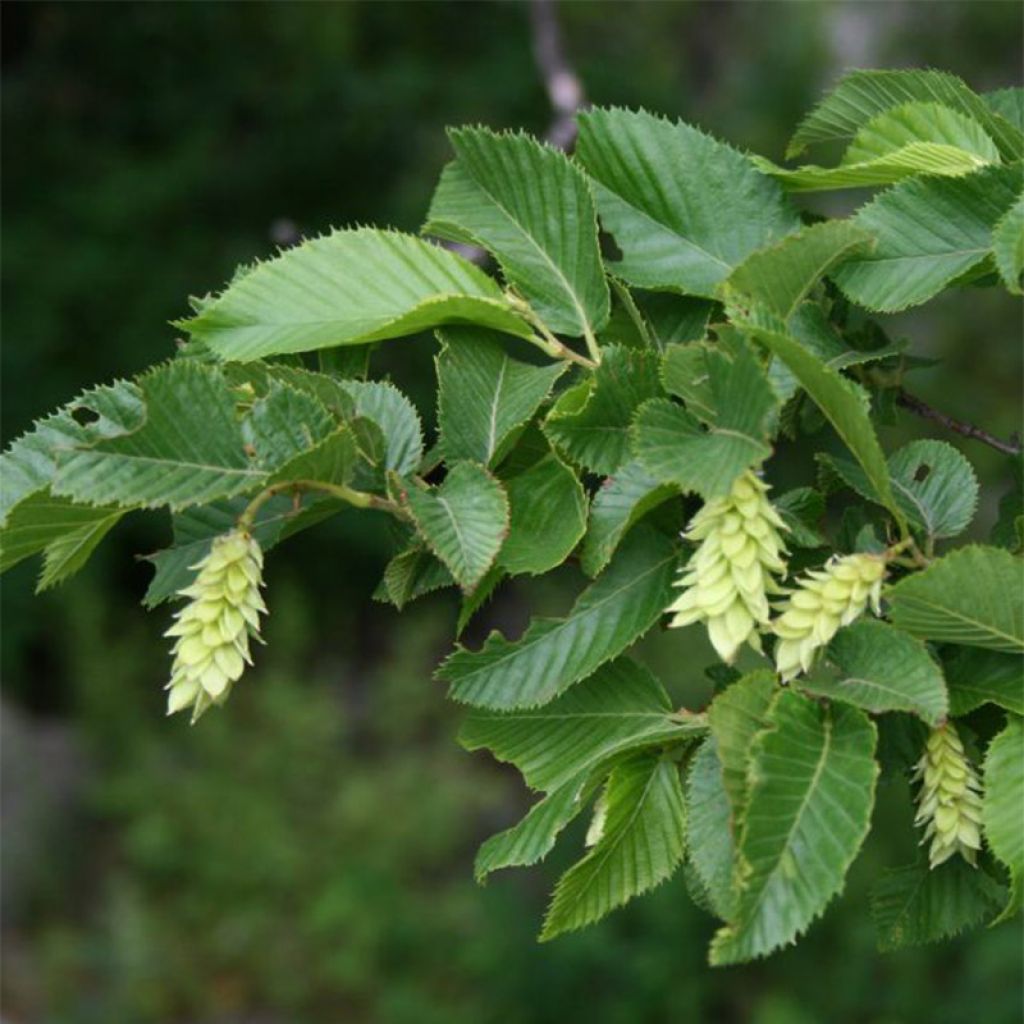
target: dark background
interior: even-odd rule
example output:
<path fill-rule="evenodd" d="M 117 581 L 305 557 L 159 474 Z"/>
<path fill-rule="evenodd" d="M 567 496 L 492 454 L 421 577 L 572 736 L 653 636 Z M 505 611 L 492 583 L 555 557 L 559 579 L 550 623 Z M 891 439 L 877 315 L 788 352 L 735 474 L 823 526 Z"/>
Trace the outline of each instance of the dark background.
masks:
<path fill-rule="evenodd" d="M 196 730 L 162 716 L 167 609 L 148 615 L 137 605 L 150 571 L 131 556 L 166 544 L 169 524 L 158 516 L 129 516 L 79 578 L 53 593 L 32 597 L 35 566 L 21 565 L 3 583 L 3 1018 L 5 1022 L 200 1022 L 214 1024 L 641 1022 L 1013 1022 L 1020 1019 L 1021 939 L 1015 926 L 975 933 L 948 946 L 877 956 L 865 896 L 876 871 L 907 859 L 913 846 L 902 784 L 881 793 L 877 837 L 854 867 L 847 892 L 797 949 L 747 967 L 711 971 L 704 962 L 713 922 L 693 907 L 679 879 L 587 932 L 541 947 L 533 942 L 548 890 L 580 839 L 542 868 L 474 885 L 470 865 L 479 840 L 519 817 L 528 799 L 510 774 L 454 745 L 457 715 L 429 674 L 449 643 L 456 609 L 450 596 L 431 597 L 401 616 L 368 600 L 388 553 L 385 530 L 372 517 L 351 513 L 289 543 L 269 558 L 269 645 L 224 712 L 207 716 Z M 552 114 L 531 56 L 528 9 L 521 3 L 3 4 L 3 435 L 5 442 L 86 385 L 133 373 L 170 354 L 187 296 L 219 288 L 236 266 L 299 234 L 359 222 L 417 230 L 447 151 L 444 126 L 472 122 L 545 131 Z M 1015 2 L 568 3 L 560 11 L 568 50 L 593 102 L 647 107 L 698 123 L 728 140 L 779 160 L 794 123 L 845 66 L 935 66 L 957 71 L 979 90 L 1017 83 L 1021 10 Z M 913 315 L 885 318 L 916 354 L 946 359 L 916 379 L 915 390 L 944 409 L 1006 435 L 1018 424 L 1020 395 L 1019 310 L 993 289 L 943 297 Z M 432 340 L 386 344 L 374 358 L 374 375 L 392 375 L 431 421 Z M 561 575 L 502 591 L 482 623 L 516 631 L 531 610 L 562 610 L 577 580 Z M 695 679 L 709 658 L 699 639 L 651 642 L 653 660 L 673 672 L 689 659 Z M 1004 460 L 974 443 L 957 442 L 987 483 L 1003 477 Z M 925 423 L 902 419 L 882 437 L 887 447 L 930 432 Z M 991 488 L 977 517 L 979 536 L 990 527 L 999 490 Z"/>

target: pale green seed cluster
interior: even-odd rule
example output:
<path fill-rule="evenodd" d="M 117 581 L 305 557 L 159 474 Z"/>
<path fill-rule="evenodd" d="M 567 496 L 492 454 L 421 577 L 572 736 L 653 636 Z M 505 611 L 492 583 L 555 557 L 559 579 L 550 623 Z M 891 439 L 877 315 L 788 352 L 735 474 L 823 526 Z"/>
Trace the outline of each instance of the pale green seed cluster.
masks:
<path fill-rule="evenodd" d="M 675 613 L 669 626 L 680 627 L 696 622 L 706 622 L 710 641 L 723 661 L 730 664 L 745 641 L 760 651 L 759 627 L 768 625 L 770 610 L 766 594 L 781 592 L 774 577 L 785 574 L 784 548 L 779 532 L 787 528 L 766 496 L 767 486 L 749 471 L 737 478 L 728 496 L 708 501 L 694 517 L 684 537 L 700 544 L 677 582 L 684 592 L 668 610 Z"/>
<path fill-rule="evenodd" d="M 192 568 L 198 570 L 194 583 L 178 593 L 190 600 L 175 616 L 176 620 L 165 635 L 177 638 L 173 648 L 174 659 L 168 686 L 168 715 L 191 706 L 193 723 L 210 705 L 224 703 L 233 684 L 243 675 L 246 662 L 250 664 L 249 635 L 259 638 L 259 615 L 267 611 L 261 596 L 263 556 L 258 543 L 248 532 L 237 530 L 215 539 L 209 553 Z"/>
<path fill-rule="evenodd" d="M 930 733 L 914 778 L 921 783 L 915 824 L 926 827 L 922 844 L 930 840 L 929 861 L 933 869 L 959 852 L 970 864 L 975 865 L 976 852 L 981 848 L 980 828 L 982 807 L 981 786 L 976 771 L 967 757 L 961 740 L 953 724 L 948 722 Z"/>
<path fill-rule="evenodd" d="M 881 587 L 885 573 L 885 558 L 867 553 L 833 557 L 821 570 L 812 570 L 802 577 L 781 607 L 781 613 L 772 623 L 772 629 L 778 638 L 775 649 L 776 666 L 783 683 L 811 669 L 816 653 L 829 642 L 840 628 L 850 624 L 864 612 L 869 603 L 877 616 L 880 612 Z"/>

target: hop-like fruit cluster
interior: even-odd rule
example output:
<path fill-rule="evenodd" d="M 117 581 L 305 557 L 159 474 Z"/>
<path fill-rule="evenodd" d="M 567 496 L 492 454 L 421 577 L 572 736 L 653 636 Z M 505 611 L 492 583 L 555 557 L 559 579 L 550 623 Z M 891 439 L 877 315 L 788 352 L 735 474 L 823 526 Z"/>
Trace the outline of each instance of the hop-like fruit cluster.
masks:
<path fill-rule="evenodd" d="M 191 706 L 193 723 L 213 704 L 222 704 L 250 661 L 249 636 L 259 637 L 259 615 L 267 611 L 261 596 L 263 556 L 258 543 L 248 532 L 237 530 L 215 539 L 209 553 L 193 567 L 198 571 L 193 583 L 179 592 L 188 602 L 175 616 L 175 621 L 165 635 L 177 638 L 173 648 L 174 659 L 168 686 L 168 715 Z"/>
<path fill-rule="evenodd" d="M 766 594 L 782 592 L 774 577 L 785 574 L 784 548 L 779 532 L 787 528 L 766 496 L 767 486 L 749 471 L 737 478 L 728 496 L 708 501 L 693 518 L 684 536 L 700 544 L 677 582 L 685 591 L 668 610 L 675 613 L 669 626 L 680 627 L 696 622 L 706 622 L 710 640 L 722 660 L 730 664 L 745 641 L 760 651 L 759 626 L 767 626 L 770 610 Z"/>
<path fill-rule="evenodd" d="M 880 613 L 881 586 L 885 573 L 884 557 L 866 554 L 834 556 L 823 569 L 810 571 L 802 578 L 781 607 L 781 614 L 772 622 L 772 630 L 779 638 L 775 648 L 776 667 L 784 683 L 810 669 L 817 651 L 831 640 L 840 627 L 848 625 L 863 613 L 869 602 L 876 615 Z"/>
<path fill-rule="evenodd" d="M 924 753 L 917 765 L 915 780 L 921 782 L 915 824 L 925 828 L 922 844 L 930 840 L 929 861 L 933 869 L 959 852 L 970 864 L 975 865 L 976 852 L 981 848 L 980 828 L 982 808 L 981 787 L 976 771 L 967 756 L 954 724 L 948 722 L 930 732 Z"/>

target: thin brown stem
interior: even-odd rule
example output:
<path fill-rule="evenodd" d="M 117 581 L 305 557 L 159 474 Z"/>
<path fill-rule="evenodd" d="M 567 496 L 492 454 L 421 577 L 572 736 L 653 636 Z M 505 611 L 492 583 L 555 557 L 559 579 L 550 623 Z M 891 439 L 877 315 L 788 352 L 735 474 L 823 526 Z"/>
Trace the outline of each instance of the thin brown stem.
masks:
<path fill-rule="evenodd" d="M 921 399 L 901 388 L 897 394 L 896 401 L 898 405 L 923 418 L 939 424 L 951 431 L 964 437 L 979 441 L 1006 455 L 1015 456 L 1020 455 L 1022 450 L 1019 438 L 1015 435 L 1008 441 L 1004 441 L 981 428 L 974 425 L 957 419 L 934 408 Z"/>

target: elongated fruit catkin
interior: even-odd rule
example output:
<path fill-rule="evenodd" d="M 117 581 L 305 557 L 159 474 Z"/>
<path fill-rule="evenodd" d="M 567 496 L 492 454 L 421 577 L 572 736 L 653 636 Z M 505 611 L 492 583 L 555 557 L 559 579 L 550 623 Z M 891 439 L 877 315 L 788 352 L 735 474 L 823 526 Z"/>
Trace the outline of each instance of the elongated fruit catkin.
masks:
<path fill-rule="evenodd" d="M 168 715 L 191 706 L 193 723 L 213 704 L 222 704 L 250 661 L 249 636 L 259 638 L 259 615 L 267 611 L 261 596 L 263 556 L 259 544 L 248 532 L 235 530 L 214 540 L 210 552 L 196 565 L 197 575 L 193 583 L 178 593 L 189 600 L 175 616 L 175 622 L 164 635 L 175 637 L 171 678 L 168 684 Z"/>
<path fill-rule="evenodd" d="M 781 592 L 775 577 L 785 575 L 784 548 L 780 534 L 787 527 L 766 497 L 767 486 L 748 470 L 737 478 L 728 496 L 709 501 L 697 512 L 684 536 L 700 544 L 676 583 L 684 592 L 668 610 L 674 614 L 670 627 L 681 627 L 696 622 L 706 622 L 710 641 L 723 661 L 730 664 L 745 641 L 760 651 L 759 626 L 767 626 L 770 612 L 767 594 Z"/>

